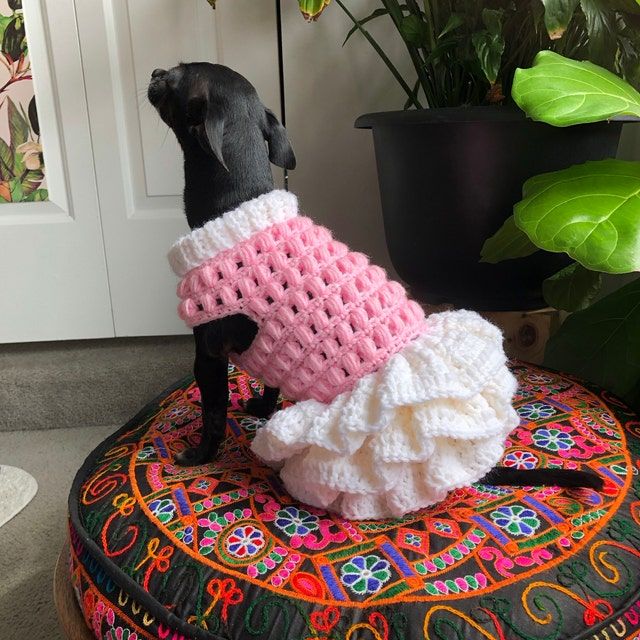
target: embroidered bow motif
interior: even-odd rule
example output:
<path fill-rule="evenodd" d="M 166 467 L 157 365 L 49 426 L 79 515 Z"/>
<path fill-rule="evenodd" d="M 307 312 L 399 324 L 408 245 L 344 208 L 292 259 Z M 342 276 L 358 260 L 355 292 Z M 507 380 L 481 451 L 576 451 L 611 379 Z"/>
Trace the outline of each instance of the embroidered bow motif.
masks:
<path fill-rule="evenodd" d="M 170 559 L 173 555 L 174 549 L 170 545 L 165 546 L 157 553 L 160 542 L 158 538 L 152 538 L 147 545 L 147 554 L 135 568 L 137 572 L 148 560 L 152 560 L 149 569 L 156 569 L 162 573 L 166 572 L 169 568 L 170 564 Z"/>
<path fill-rule="evenodd" d="M 609 616 L 613 615 L 614 610 L 611 604 L 605 600 L 600 599 L 590 601 L 586 604 L 583 616 L 584 621 L 587 626 L 591 626 L 597 623 L 606 620 Z"/>
<path fill-rule="evenodd" d="M 229 578 L 222 579 L 212 578 L 207 585 L 207 592 L 211 595 L 213 599 L 206 612 L 204 618 L 208 617 L 211 612 L 218 602 L 222 602 L 221 618 L 223 622 L 227 623 L 228 609 L 229 606 L 238 604 L 242 602 L 244 598 L 242 591 L 236 587 L 235 579 Z"/>

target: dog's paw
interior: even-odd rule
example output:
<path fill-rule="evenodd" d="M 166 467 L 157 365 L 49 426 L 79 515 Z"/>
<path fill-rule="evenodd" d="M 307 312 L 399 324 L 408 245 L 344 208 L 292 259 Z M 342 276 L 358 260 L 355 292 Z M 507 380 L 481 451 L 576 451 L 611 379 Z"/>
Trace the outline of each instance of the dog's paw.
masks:
<path fill-rule="evenodd" d="M 261 397 L 252 397 L 244 405 L 245 412 L 255 417 L 263 419 L 269 418 L 275 410 L 275 406 L 271 402 L 267 402 Z"/>
<path fill-rule="evenodd" d="M 196 466 L 210 461 L 213 457 L 211 453 L 205 449 L 198 447 L 192 447 L 184 450 L 176 455 L 175 459 L 175 463 L 180 466 Z"/>

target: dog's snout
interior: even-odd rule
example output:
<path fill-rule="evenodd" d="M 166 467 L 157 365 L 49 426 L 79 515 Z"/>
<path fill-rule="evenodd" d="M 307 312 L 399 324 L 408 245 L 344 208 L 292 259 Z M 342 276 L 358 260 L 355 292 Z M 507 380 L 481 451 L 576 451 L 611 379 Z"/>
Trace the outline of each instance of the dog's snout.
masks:
<path fill-rule="evenodd" d="M 159 78 L 165 75 L 166 75 L 167 71 L 161 68 L 157 68 L 152 71 L 151 76 L 153 79 Z"/>

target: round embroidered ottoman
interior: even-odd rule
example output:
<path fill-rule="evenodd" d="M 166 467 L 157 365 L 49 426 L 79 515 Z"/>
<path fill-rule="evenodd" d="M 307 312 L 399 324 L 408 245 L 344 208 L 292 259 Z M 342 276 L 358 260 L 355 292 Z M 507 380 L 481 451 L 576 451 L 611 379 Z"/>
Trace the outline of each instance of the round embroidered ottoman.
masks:
<path fill-rule="evenodd" d="M 285 493 L 276 473 L 256 460 L 248 447 L 261 421 L 242 412 L 241 403 L 260 391 L 258 383 L 232 368 L 227 436 L 218 458 L 210 464 L 188 469 L 174 465 L 175 454 L 198 441 L 200 423 L 199 393 L 191 378 L 182 381 L 153 402 L 91 454 L 77 474 L 70 497 L 71 580 L 89 629 L 101 640 L 274 638 L 280 640 L 433 640 L 510 639 L 534 640 L 640 638 L 640 422 L 618 400 L 565 376 L 527 365 L 513 364 L 520 386 L 515 402 L 522 422 L 510 437 L 503 464 L 524 469 L 539 466 L 572 468 L 589 467 L 606 479 L 602 492 L 533 487 L 506 488 L 478 485 L 454 492 L 440 505 L 391 521 L 350 521 L 294 501 Z"/>

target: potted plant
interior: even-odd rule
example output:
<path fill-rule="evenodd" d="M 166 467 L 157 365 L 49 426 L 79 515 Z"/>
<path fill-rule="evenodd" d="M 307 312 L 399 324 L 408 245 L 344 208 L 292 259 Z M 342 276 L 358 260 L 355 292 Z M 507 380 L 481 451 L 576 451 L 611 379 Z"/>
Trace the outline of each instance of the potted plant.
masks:
<path fill-rule="evenodd" d="M 636 279 L 610 294 L 596 301 L 602 282 L 602 274 L 630 274 L 640 272 L 640 162 L 628 162 L 611 158 L 568 167 L 561 170 L 532 177 L 525 183 L 521 200 L 515 205 L 513 214 L 495 235 L 485 242 L 482 252 L 483 260 L 493 263 L 523 257 L 542 250 L 565 256 L 573 262 L 543 283 L 543 292 L 548 305 L 573 313 L 547 344 L 545 363 L 595 382 L 621 396 L 630 405 L 640 408 L 640 279 Z M 581 127 L 586 124 L 629 115 L 640 117 L 640 93 L 629 84 L 602 68 L 587 62 L 576 62 L 547 51 L 538 54 L 531 69 L 517 71 L 511 96 L 528 116 L 554 127 Z"/>
<path fill-rule="evenodd" d="M 477 263 L 483 240 L 497 230 L 510 215 L 525 180 L 535 174 L 615 155 L 623 123 L 600 122 L 573 128 L 557 129 L 529 119 L 511 103 L 510 91 L 515 69 L 530 66 L 538 51 L 548 49 L 576 59 L 590 59 L 635 84 L 640 82 L 640 5 L 637 0 L 491 0 L 485 3 L 474 0 L 379 0 L 369 15 L 359 18 L 351 12 L 347 0 L 333 0 L 353 23 L 344 43 L 358 34 L 367 40 L 407 95 L 402 110 L 361 116 L 355 126 L 373 129 L 386 238 L 392 262 L 417 298 L 433 303 L 447 302 L 486 311 L 540 308 L 543 304 L 540 283 L 568 261 L 564 256 L 539 254 L 511 261 L 508 265 Z M 370 22 L 384 20 L 400 35 L 413 65 L 413 77 L 403 77 L 367 28 Z M 315 20 L 332 4 L 330 0 L 297 0 L 306 19 Z"/>

